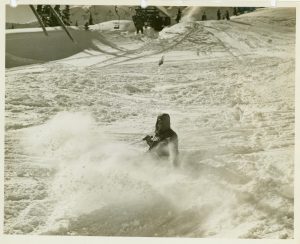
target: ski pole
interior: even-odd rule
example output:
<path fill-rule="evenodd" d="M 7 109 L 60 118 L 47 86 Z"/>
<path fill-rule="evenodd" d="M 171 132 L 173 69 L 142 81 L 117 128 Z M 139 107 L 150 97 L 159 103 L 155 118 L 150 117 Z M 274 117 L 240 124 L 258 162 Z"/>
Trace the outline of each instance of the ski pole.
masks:
<path fill-rule="evenodd" d="M 34 14 L 42 28 L 45 35 L 48 36 L 48 34 L 44 24 L 41 18 L 37 12 L 33 5 L 29 5 L 30 8 Z"/>
<path fill-rule="evenodd" d="M 71 40 L 75 43 L 76 43 L 74 39 L 68 30 L 66 26 L 60 17 L 57 13 L 53 8 L 54 7 L 50 6 L 50 9 L 54 15 L 57 20 L 63 28 Z"/>

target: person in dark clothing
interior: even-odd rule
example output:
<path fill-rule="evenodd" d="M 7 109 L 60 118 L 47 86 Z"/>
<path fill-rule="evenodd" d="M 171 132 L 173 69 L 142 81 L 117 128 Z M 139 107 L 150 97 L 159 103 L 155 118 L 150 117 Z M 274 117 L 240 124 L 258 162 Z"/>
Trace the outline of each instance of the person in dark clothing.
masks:
<path fill-rule="evenodd" d="M 144 32 L 143 31 L 143 27 L 144 26 L 140 25 L 138 26 L 137 27 L 137 33 L 138 35 L 140 30 L 142 35 Z"/>
<path fill-rule="evenodd" d="M 202 21 L 206 21 L 207 19 L 206 13 L 204 12 L 202 16 Z"/>
<path fill-rule="evenodd" d="M 233 9 L 233 15 L 237 16 L 238 15 L 237 8 L 235 6 Z"/>
<path fill-rule="evenodd" d="M 230 20 L 230 17 L 229 12 L 230 11 L 226 10 L 226 15 L 225 16 L 227 20 Z"/>
<path fill-rule="evenodd" d="M 89 30 L 89 25 L 87 21 L 84 26 L 85 30 Z"/>
<path fill-rule="evenodd" d="M 143 17 L 140 13 L 139 15 L 135 15 L 132 17 L 134 24 L 135 25 L 137 34 L 139 34 L 140 30 L 143 35 L 143 31 L 144 23 Z"/>
<path fill-rule="evenodd" d="M 181 18 L 181 14 L 182 14 L 180 9 L 179 7 L 176 19 L 176 21 L 178 24 Z"/>
<path fill-rule="evenodd" d="M 221 20 L 221 13 L 220 9 L 218 9 L 217 14 L 217 19 L 220 20 Z"/>
<path fill-rule="evenodd" d="M 139 32 L 140 30 L 143 35 L 143 30 L 144 22 L 141 16 L 140 15 L 137 19 L 136 27 L 137 31 L 137 35 Z"/>
<path fill-rule="evenodd" d="M 179 154 L 178 149 L 178 138 L 176 133 L 171 129 L 170 124 L 170 116 L 165 113 L 158 115 L 155 127 L 155 134 L 152 136 L 148 135 L 142 140 L 145 140 L 149 146 L 149 152 L 153 153 L 156 156 L 161 159 L 166 158 L 170 159 L 169 160 L 173 165 L 175 167 L 179 166 L 178 157 Z"/>
<path fill-rule="evenodd" d="M 158 15 L 156 15 L 153 21 L 153 26 L 154 30 L 159 31 L 161 31 L 163 28 L 163 24 L 162 17 L 161 17 Z"/>

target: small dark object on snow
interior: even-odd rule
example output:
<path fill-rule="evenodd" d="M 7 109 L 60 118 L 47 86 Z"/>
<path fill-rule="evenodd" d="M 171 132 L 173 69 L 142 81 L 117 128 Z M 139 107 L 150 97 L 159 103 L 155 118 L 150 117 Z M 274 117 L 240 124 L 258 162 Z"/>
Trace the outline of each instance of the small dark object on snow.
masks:
<path fill-rule="evenodd" d="M 157 65 L 161 66 L 164 62 L 164 57 L 163 55 L 159 61 L 159 64 Z"/>
<path fill-rule="evenodd" d="M 87 21 L 84 26 L 84 28 L 87 32 L 89 29 L 89 23 Z"/>

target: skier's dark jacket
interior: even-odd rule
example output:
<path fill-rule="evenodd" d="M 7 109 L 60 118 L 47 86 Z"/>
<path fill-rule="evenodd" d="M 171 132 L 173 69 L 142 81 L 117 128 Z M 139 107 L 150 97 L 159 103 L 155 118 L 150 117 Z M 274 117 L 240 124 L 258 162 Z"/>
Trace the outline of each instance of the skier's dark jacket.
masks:
<path fill-rule="evenodd" d="M 167 114 L 162 114 L 157 117 L 157 119 L 155 127 L 155 132 L 154 136 L 148 136 L 144 138 L 149 146 L 149 151 L 154 154 L 160 158 L 164 158 L 165 157 L 169 158 L 172 163 L 176 166 L 178 165 L 178 139 L 177 135 L 170 127 L 170 116 Z M 161 123 L 161 125 L 158 124 Z"/>

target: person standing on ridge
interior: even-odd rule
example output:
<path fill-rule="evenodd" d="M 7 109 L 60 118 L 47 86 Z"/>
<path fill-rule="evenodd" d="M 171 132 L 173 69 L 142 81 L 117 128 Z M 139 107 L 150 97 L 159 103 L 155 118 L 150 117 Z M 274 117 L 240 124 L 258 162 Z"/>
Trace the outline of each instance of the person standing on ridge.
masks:
<path fill-rule="evenodd" d="M 137 33 L 138 35 L 140 30 L 142 35 L 143 33 L 143 31 L 144 23 L 142 15 L 138 15 L 136 21 L 136 25 Z"/>
<path fill-rule="evenodd" d="M 174 167 L 178 167 L 179 165 L 178 157 L 179 153 L 178 148 L 178 138 L 176 133 L 171 129 L 170 124 L 170 118 L 169 114 L 164 113 L 159 115 L 158 115 L 155 127 L 155 134 L 152 136 L 148 135 L 142 139 L 145 140 L 149 146 L 149 152 L 161 159 L 167 158 L 172 163 Z"/>
<path fill-rule="evenodd" d="M 221 20 L 221 13 L 220 9 L 218 9 L 217 14 L 217 19 L 220 20 Z"/>
<path fill-rule="evenodd" d="M 132 19 L 134 23 L 136 29 L 136 33 L 139 34 L 140 30 L 143 35 L 144 20 L 143 15 L 140 13 L 135 14 L 137 15 L 132 16 Z"/>
<path fill-rule="evenodd" d="M 237 8 L 235 6 L 233 9 L 233 15 L 237 16 L 238 14 Z"/>
<path fill-rule="evenodd" d="M 202 21 L 206 21 L 207 19 L 207 17 L 205 11 L 204 12 L 202 16 Z"/>
<path fill-rule="evenodd" d="M 176 21 L 178 24 L 181 18 L 181 13 L 182 15 L 180 8 L 178 8 L 178 13 L 177 14 Z"/>
<path fill-rule="evenodd" d="M 225 16 L 227 20 L 230 20 L 230 17 L 229 12 L 230 11 L 226 10 L 226 15 Z"/>

